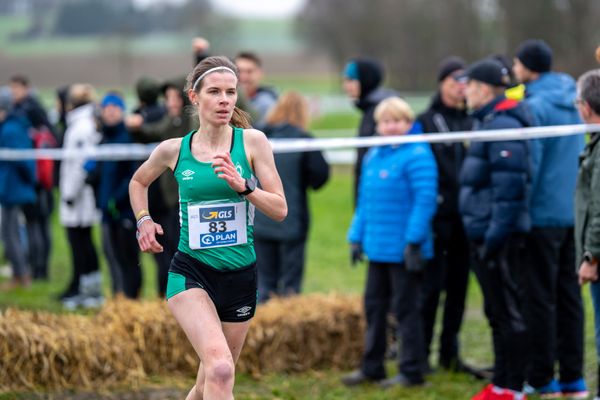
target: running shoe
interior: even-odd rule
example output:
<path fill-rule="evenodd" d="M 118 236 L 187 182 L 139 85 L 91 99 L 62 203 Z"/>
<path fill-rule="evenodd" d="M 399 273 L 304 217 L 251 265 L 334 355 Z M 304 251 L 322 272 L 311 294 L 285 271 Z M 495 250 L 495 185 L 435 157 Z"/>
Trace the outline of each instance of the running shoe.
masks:
<path fill-rule="evenodd" d="M 559 387 L 563 397 L 573 399 L 585 399 L 589 396 L 589 392 L 584 379 L 581 378 L 571 382 L 560 382 Z"/>

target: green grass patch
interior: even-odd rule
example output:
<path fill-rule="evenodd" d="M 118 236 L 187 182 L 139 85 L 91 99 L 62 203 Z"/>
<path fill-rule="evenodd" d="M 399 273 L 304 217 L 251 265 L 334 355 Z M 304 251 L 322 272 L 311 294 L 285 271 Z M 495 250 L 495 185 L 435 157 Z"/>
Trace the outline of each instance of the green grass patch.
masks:
<path fill-rule="evenodd" d="M 325 293 L 333 291 L 360 295 L 363 291 L 366 273 L 366 264 L 350 267 L 346 234 L 352 215 L 352 177 L 348 168 L 335 167 L 330 182 L 321 190 L 310 194 L 312 217 L 303 292 L 320 292 Z M 311 371 L 300 374 L 269 374 L 257 380 L 243 374 L 238 374 L 236 385 L 236 399 L 279 399 L 384 400 L 399 399 L 463 400 L 470 397 L 482 387 L 483 383 L 461 374 L 448 374 L 440 370 L 429 377 L 427 386 L 419 389 L 407 389 L 397 388 L 386 390 L 370 385 L 347 389 L 340 382 L 340 378 L 349 371 L 328 370 L 324 371 Z M 19 290 L 0 293 L 0 309 L 11 306 L 63 312 L 61 306 L 53 297 L 66 285 L 71 269 L 69 252 L 63 228 L 59 226 L 55 216 L 53 223 L 54 241 L 50 281 L 46 283 L 33 283 L 31 290 Z M 477 366 L 489 366 L 493 360 L 489 328 L 482 311 L 482 297 L 476 281 L 473 277 L 470 282 L 464 325 L 461 333 L 462 355 L 467 362 Z M 596 388 L 596 375 L 597 361 L 595 354 L 593 328 L 593 317 L 588 287 L 584 292 L 586 319 L 586 357 L 585 372 L 591 389 Z M 179 394 L 169 398 L 182 398 L 185 390 L 193 385 L 193 377 L 169 377 L 149 377 L 147 385 L 156 388 L 177 388 Z M 143 297 L 149 299 L 156 298 L 154 261 L 145 255 L 142 262 L 144 276 Z M 41 397 L 28 393 L 11 393 L 3 395 L 0 399 L 36 399 Z M 84 394 L 55 397 L 60 398 L 87 400 L 103 397 Z M 106 265 L 102 261 L 102 269 L 105 274 L 105 293 L 109 294 L 108 278 Z M 116 389 L 111 398 L 131 398 L 130 394 L 120 394 L 122 389 Z M 391 361 L 386 365 L 390 374 L 396 373 L 395 363 Z M 437 345 L 435 341 L 431 361 L 436 365 Z M 95 239 L 99 246 L 98 236 L 96 231 Z"/>

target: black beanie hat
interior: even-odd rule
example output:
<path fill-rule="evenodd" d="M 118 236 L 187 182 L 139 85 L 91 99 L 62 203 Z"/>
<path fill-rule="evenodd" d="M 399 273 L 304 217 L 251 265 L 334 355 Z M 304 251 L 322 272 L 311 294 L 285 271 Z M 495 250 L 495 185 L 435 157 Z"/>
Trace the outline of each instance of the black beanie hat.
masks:
<path fill-rule="evenodd" d="M 520 44 L 516 52 L 516 58 L 519 59 L 522 64 L 531 71 L 541 73 L 550 71 L 552 66 L 552 60 L 553 54 L 552 50 L 548 44 L 542 40 L 538 39 L 529 39 Z"/>
<path fill-rule="evenodd" d="M 358 79 L 361 86 L 361 98 L 365 97 L 378 87 L 384 79 L 384 69 L 380 62 L 372 58 L 367 57 L 363 57 L 352 60 L 356 63 L 358 71 Z"/>
<path fill-rule="evenodd" d="M 466 67 L 466 62 L 462 58 L 455 56 L 448 56 L 441 61 L 438 71 L 438 82 L 440 82 L 453 73 L 459 70 L 464 70 Z"/>
<path fill-rule="evenodd" d="M 507 68 L 495 60 L 488 58 L 476 62 L 473 64 L 464 72 L 463 77 L 469 80 L 474 80 L 498 87 L 507 87 L 509 84 L 509 77 Z"/>

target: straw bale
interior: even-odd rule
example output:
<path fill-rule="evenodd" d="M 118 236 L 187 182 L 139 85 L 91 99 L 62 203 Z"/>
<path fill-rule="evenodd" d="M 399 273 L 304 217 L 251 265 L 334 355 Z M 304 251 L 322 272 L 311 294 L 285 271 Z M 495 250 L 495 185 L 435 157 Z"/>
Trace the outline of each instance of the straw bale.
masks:
<path fill-rule="evenodd" d="M 238 363 L 238 370 L 256 375 L 267 372 L 293 372 L 324 368 L 347 368 L 355 366 L 359 361 L 362 350 L 364 330 L 364 323 L 361 303 L 357 297 L 336 294 L 322 295 L 317 294 L 287 298 L 275 299 L 260 307 L 251 325 L 242 354 Z"/>
<path fill-rule="evenodd" d="M 123 381 L 133 383 L 145 375 L 140 358 L 133 352 L 131 347 L 114 341 L 107 340 L 111 332 L 98 329 L 93 320 L 87 317 L 71 315 L 61 315 L 13 310 L 9 309 L 0 315 L 0 368 L 3 372 L 0 381 L 3 386 L 33 388 L 40 386 L 52 389 L 71 387 L 81 387 L 90 388 L 95 382 L 114 383 Z"/>
<path fill-rule="evenodd" d="M 136 353 L 140 355 L 142 359 L 144 370 L 150 374 L 158 373 L 162 371 L 177 371 L 187 373 L 196 373 L 198 366 L 198 360 L 192 347 L 186 337 L 169 311 L 164 301 L 142 302 L 120 299 L 119 301 L 109 302 L 96 317 L 100 325 L 115 326 L 123 336 L 127 336 L 132 340 Z"/>
<path fill-rule="evenodd" d="M 59 390 L 64 389 L 96 389 L 125 384 L 136 386 L 149 374 L 163 374 L 182 373 L 194 376 L 198 366 L 198 359 L 190 344 L 163 301 L 138 302 L 121 299 L 108 302 L 96 316 L 66 315 L 8 309 L 0 313 L 0 390 L 35 389 Z M 317 294 L 272 300 L 268 304 L 260 306 L 251 324 L 244 349 L 238 363 L 238 370 L 257 376 L 272 372 L 292 372 L 328 368 L 348 368 L 357 364 L 362 350 L 364 327 L 361 304 L 358 297 Z"/>

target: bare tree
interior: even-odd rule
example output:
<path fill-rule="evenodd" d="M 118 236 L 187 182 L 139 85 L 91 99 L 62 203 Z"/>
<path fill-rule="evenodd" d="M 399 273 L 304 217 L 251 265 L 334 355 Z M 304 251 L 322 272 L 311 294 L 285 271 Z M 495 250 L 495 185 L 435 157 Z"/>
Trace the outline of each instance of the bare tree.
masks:
<path fill-rule="evenodd" d="M 435 72 L 441 59 L 451 53 L 461 56 L 470 61 L 495 53 L 503 53 L 511 57 L 516 47 L 522 40 L 533 37 L 544 38 L 554 49 L 558 68 L 576 74 L 589 67 L 593 61 L 593 50 L 600 37 L 593 23 L 599 19 L 600 2 L 592 0 L 371 0 L 308 0 L 298 20 L 298 26 L 310 45 L 331 55 L 332 59 L 341 67 L 348 58 L 359 55 L 369 55 L 381 59 L 387 67 L 391 84 L 404 89 L 416 89 L 431 88 L 435 85 Z"/>

